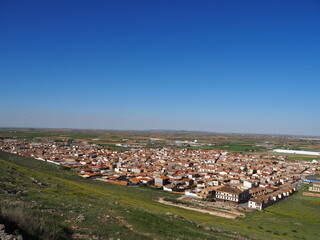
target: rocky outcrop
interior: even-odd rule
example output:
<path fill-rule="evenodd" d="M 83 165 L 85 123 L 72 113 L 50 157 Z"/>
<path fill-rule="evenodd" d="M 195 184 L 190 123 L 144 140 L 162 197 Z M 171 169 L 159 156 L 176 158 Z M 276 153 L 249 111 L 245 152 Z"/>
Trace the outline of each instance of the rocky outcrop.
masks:
<path fill-rule="evenodd" d="M 23 240 L 23 237 L 20 235 L 12 235 L 5 232 L 5 226 L 2 224 L 0 224 L 0 240 Z"/>

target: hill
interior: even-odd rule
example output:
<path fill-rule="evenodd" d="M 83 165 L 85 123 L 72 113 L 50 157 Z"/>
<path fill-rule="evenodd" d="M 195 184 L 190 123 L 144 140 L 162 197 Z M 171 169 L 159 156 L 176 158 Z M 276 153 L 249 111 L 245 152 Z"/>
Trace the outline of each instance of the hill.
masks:
<path fill-rule="evenodd" d="M 166 205 L 157 202 L 158 198 L 174 197 L 172 194 L 143 187 L 127 187 L 110 184 L 98 181 L 79 178 L 76 174 L 61 167 L 33 159 L 7 153 L 0 152 L 0 221 L 6 225 L 8 231 L 18 231 L 27 239 L 320 239 L 320 234 L 318 228 L 320 222 L 318 218 L 319 213 L 320 200 L 304 196 L 299 193 L 261 212 L 247 213 L 245 218 L 239 218 L 232 220 Z"/>

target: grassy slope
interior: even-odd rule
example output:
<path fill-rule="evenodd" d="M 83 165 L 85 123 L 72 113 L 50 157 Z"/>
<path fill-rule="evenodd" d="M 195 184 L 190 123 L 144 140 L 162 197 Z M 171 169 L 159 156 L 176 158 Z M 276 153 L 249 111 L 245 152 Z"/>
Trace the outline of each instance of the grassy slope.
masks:
<path fill-rule="evenodd" d="M 45 221 L 59 223 L 56 227 L 53 223 L 53 231 L 59 231 L 68 236 L 67 228 L 75 233 L 79 233 L 100 236 L 104 239 L 111 237 L 126 239 L 231 239 L 228 233 L 207 231 L 201 227 L 197 227 L 197 224 L 214 227 L 223 231 L 236 232 L 244 236 L 250 236 L 257 239 L 320 239 L 320 234 L 318 228 L 320 221 L 315 217 L 320 215 L 320 200 L 307 197 L 297 194 L 262 212 L 249 213 L 246 218 L 241 218 L 234 220 L 226 219 L 168 206 L 155 202 L 160 197 L 172 196 L 172 194 L 141 187 L 137 188 L 119 186 L 97 181 L 81 179 L 72 172 L 62 170 L 60 167 L 32 159 L 0 152 L 0 176 L 1 189 L 13 189 L 21 191 L 20 195 L 5 194 L 0 190 L 0 207 L 4 209 L 18 208 L 24 211 L 28 211 L 33 215 L 42 217 Z M 166 211 L 178 214 L 183 218 L 176 218 L 165 215 Z M 86 219 L 82 223 L 75 220 L 80 214 L 84 214 Z M 41 186 L 29 177 L 46 184 Z"/>

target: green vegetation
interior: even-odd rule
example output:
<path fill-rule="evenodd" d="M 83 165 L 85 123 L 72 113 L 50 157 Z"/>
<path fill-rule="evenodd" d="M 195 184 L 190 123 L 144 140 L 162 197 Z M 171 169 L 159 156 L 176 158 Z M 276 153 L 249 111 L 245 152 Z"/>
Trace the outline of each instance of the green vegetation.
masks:
<path fill-rule="evenodd" d="M 76 141 L 84 141 L 102 146 L 111 150 L 120 151 L 125 151 L 132 148 L 130 147 L 114 146 L 118 143 L 120 143 L 148 148 L 160 148 L 164 147 L 183 148 L 188 148 L 192 150 L 200 149 L 209 150 L 224 150 L 233 152 L 254 153 L 261 153 L 268 154 L 268 150 L 272 148 L 311 150 L 320 151 L 320 140 L 315 138 L 314 139 L 285 136 L 251 135 L 241 134 L 220 134 L 205 132 L 173 131 L 128 131 L 106 130 L 90 130 L 68 129 L 57 129 L 11 128 L 0 128 L 0 138 L 4 137 L 24 139 L 27 141 L 38 142 L 49 140 L 62 141 L 69 139 Z M 178 140 L 183 141 L 191 141 L 198 140 L 198 143 L 202 143 L 204 147 L 181 146 L 173 142 Z M 150 138 L 163 139 L 159 141 L 150 141 Z"/>
<path fill-rule="evenodd" d="M 245 142 L 222 142 L 211 147 L 188 147 L 188 149 L 193 150 L 199 149 L 208 150 L 224 150 L 234 152 L 258 152 L 263 151 L 267 148 L 255 146 L 255 144 L 251 142 L 243 141 Z"/>
<path fill-rule="evenodd" d="M 261 229 L 263 231 L 270 233 L 274 237 L 278 237 L 284 239 L 320 239 L 320 232 L 318 227 L 320 223 L 320 221 L 318 217 L 320 213 L 319 206 L 320 208 L 320 199 L 316 199 L 311 197 L 302 196 L 303 187 L 300 192 L 295 194 L 289 198 L 282 201 L 260 212 L 248 213 L 246 218 L 248 222 L 255 222 Z"/>
<path fill-rule="evenodd" d="M 47 214 L 34 211 L 16 206 L 1 206 L 0 211 L 0 222 L 6 224 L 6 230 L 11 233 L 17 234 L 22 233 L 25 239 L 70 239 L 71 234 L 69 230 L 64 226 L 60 224 L 54 216 L 51 217 Z"/>
<path fill-rule="evenodd" d="M 316 160 L 320 160 L 320 158 L 317 156 L 311 156 L 303 155 L 299 156 L 295 155 L 293 156 L 291 155 L 287 158 L 290 160 L 294 160 L 307 161 L 311 161 L 315 159 Z"/>
<path fill-rule="evenodd" d="M 100 147 L 106 148 L 113 151 L 127 151 L 131 149 L 132 148 L 127 147 L 117 146 L 115 144 L 105 143 L 99 143 L 96 145 L 102 146 Z M 90 144 L 96 144 L 95 142 L 90 142 Z"/>
<path fill-rule="evenodd" d="M 318 229 L 320 222 L 318 217 L 320 213 L 320 199 L 303 196 L 298 193 L 269 208 L 264 211 L 247 213 L 245 218 L 239 218 L 232 220 L 162 204 L 155 201 L 160 197 L 173 199 L 179 196 L 165 192 L 144 187 L 127 187 L 114 185 L 99 181 L 82 179 L 70 171 L 65 171 L 61 167 L 29 158 L 0 152 L 0 210 L 1 221 L 14 223 L 21 233 L 26 233 L 34 239 L 68 239 L 76 236 L 88 239 L 94 236 L 103 238 L 139 239 L 237 239 L 234 232 L 248 239 L 320 239 L 320 233 Z M 215 231 L 208 231 L 205 227 L 212 227 Z M 166 215 L 167 211 L 174 215 Z M 39 220 L 32 222 L 30 218 Z"/>
<path fill-rule="evenodd" d="M 213 233 L 202 228 L 187 220 L 190 213 L 155 202 L 160 197 L 172 196 L 171 194 L 142 187 L 134 188 L 119 186 L 97 181 L 83 179 L 68 171 L 64 171 L 61 167 L 32 159 L 6 153 L 0 153 L 1 184 L 0 201 L 0 208 L 8 210 L 0 215 L 8 222 L 14 222 L 22 233 L 26 232 L 35 239 L 66 239 L 78 235 L 89 235 L 85 239 L 95 236 L 105 239 L 111 237 L 125 239 L 174 239 L 178 238 L 187 239 L 227 239 L 227 232 Z M 29 218 L 34 216 L 40 221 L 48 224 L 27 224 Z M 180 215 L 181 217 L 172 217 L 165 215 L 168 211 Z M 60 223 L 58 226 L 49 223 L 53 222 Z M 198 216 L 195 220 L 200 221 L 202 216 Z M 13 217 L 20 211 L 20 217 Z M 187 216 L 182 217 L 182 213 Z"/>

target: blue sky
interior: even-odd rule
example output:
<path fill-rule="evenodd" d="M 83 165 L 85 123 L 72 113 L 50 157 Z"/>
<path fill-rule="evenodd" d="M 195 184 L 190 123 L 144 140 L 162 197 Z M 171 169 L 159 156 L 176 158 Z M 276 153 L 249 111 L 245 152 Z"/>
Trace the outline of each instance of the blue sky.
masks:
<path fill-rule="evenodd" d="M 223 132 L 320 135 L 320 4 L 319 0 L 301 1 L 290 0 L 232 1 L 213 0 L 207 1 L 147 1 L 110 1 L 21 1 L 1 0 L 0 5 L 0 78 L 1 83 L 0 106 L 0 127 L 98 128 L 103 129 L 178 129 Z"/>

